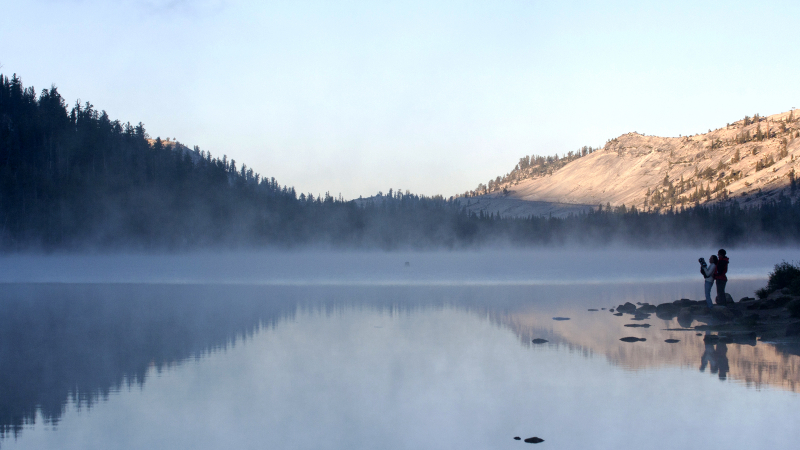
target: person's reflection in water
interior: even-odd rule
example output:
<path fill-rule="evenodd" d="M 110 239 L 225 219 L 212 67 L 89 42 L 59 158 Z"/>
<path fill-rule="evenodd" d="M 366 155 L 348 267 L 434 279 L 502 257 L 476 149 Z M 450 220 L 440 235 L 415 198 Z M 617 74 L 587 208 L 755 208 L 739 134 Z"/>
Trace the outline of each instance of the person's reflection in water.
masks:
<path fill-rule="evenodd" d="M 729 371 L 729 362 L 727 356 L 727 345 L 721 342 L 716 344 L 715 355 L 719 370 L 719 380 L 725 380 Z"/>
<path fill-rule="evenodd" d="M 700 372 L 704 372 L 708 365 L 712 374 L 717 373 L 718 369 L 717 356 L 713 344 L 706 343 L 704 352 L 701 358 Z"/>
<path fill-rule="evenodd" d="M 717 374 L 720 380 L 726 380 L 729 369 L 729 363 L 727 355 L 727 345 L 721 341 L 715 345 L 707 342 L 701 359 L 700 371 L 704 372 L 707 366 L 710 368 L 710 373 Z"/>

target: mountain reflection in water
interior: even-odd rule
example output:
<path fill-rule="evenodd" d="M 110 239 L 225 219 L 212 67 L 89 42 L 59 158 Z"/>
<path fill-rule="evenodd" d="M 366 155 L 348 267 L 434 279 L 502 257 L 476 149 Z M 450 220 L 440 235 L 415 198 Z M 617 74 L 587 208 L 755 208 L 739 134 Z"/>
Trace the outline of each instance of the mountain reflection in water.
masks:
<path fill-rule="evenodd" d="M 614 317 L 607 311 L 586 311 L 590 307 L 612 307 L 626 301 L 665 301 L 681 296 L 684 288 L 673 283 L 593 286 L 588 296 L 586 286 L 388 287 L 89 284 L 85 285 L 53 284 L 3 285 L 0 301 L 0 436 L 17 435 L 26 424 L 34 423 L 38 411 L 46 422 L 57 423 L 69 402 L 89 407 L 125 386 L 145 384 L 148 373 L 227 349 L 269 327 L 279 327 L 282 321 L 293 319 L 299 310 L 310 309 L 328 314 L 362 308 L 375 309 L 401 315 L 426 309 L 457 308 L 513 330 L 525 346 L 531 346 L 531 338 L 547 338 L 546 349 L 562 349 L 590 356 L 601 355 L 614 364 L 632 370 L 675 366 L 709 372 L 722 379 L 732 379 L 757 387 L 768 385 L 796 392 L 800 376 L 800 358 L 790 349 L 759 343 L 755 346 L 734 344 L 707 345 L 692 331 L 665 331 L 679 326 L 675 322 L 652 318 L 650 328 L 624 328 L 630 317 Z M 623 336 L 646 337 L 647 342 L 627 343 L 618 341 Z M 648 299 L 644 293 L 660 292 L 662 299 Z M 663 342 L 669 337 L 681 340 L 674 345 Z M 733 282 L 730 289 L 751 289 Z M 552 321 L 555 316 L 570 317 L 565 321 Z"/>

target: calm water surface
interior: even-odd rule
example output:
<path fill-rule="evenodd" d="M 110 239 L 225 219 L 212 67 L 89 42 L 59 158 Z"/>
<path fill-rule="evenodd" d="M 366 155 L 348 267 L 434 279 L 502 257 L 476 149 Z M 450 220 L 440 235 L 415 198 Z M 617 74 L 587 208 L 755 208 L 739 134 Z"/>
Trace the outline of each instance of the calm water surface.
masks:
<path fill-rule="evenodd" d="M 198 262 L 184 266 L 180 283 L 160 279 L 170 261 L 83 259 L 74 284 L 52 278 L 71 276 L 62 256 L 16 264 L 51 265 L 46 273 L 23 272 L 0 260 L 0 373 L 0 445 L 3 449 L 282 448 L 325 449 L 528 448 L 513 436 L 544 438 L 541 447 L 568 449 L 603 448 L 783 448 L 800 441 L 798 427 L 800 360 L 797 350 L 767 343 L 706 346 L 693 331 L 667 331 L 678 323 L 650 318 L 651 328 L 627 328 L 630 318 L 587 309 L 611 308 L 625 301 L 654 303 L 702 296 L 702 278 L 676 262 L 694 255 L 641 253 L 594 253 L 589 255 L 415 254 L 327 255 L 327 263 L 309 256 L 244 257 L 246 268 L 234 269 L 231 255 L 225 269 L 244 277 L 233 284 L 209 276 Z M 777 252 L 738 253 L 739 278 L 732 277 L 728 290 L 738 299 L 761 286 Z M 141 282 L 115 279 L 115 265 L 131 264 Z M 645 337 L 646 342 L 626 343 L 618 340 L 626 336 Z M 253 263 L 269 269 L 260 279 Z M 531 344 L 536 337 L 550 341 L 544 345 Z M 182 256 L 176 262 L 196 261 Z"/>

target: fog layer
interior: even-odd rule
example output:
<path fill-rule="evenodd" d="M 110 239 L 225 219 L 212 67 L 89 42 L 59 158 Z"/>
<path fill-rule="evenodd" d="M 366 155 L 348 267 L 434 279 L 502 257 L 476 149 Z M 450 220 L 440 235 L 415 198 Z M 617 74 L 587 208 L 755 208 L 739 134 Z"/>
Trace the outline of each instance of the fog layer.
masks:
<path fill-rule="evenodd" d="M 0 257 L 0 283 L 51 282 L 60 283 L 207 283 L 240 284 L 515 284 L 590 283 L 686 280 L 699 280 L 698 285 L 703 288 L 697 259 L 715 254 L 718 248 L 705 248 L 694 250 L 638 250 L 626 249 L 604 250 L 551 249 L 520 251 L 406 252 L 258 252 L 196 253 L 161 255 L 15 255 Z M 774 265 L 783 260 L 800 260 L 800 248 L 772 249 L 729 250 L 730 264 L 729 279 L 765 278 Z"/>

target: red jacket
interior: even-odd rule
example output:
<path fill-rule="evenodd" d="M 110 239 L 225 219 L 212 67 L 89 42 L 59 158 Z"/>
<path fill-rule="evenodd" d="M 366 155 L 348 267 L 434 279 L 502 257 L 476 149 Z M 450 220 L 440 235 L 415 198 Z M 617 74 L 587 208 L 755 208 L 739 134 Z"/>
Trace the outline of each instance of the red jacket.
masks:
<path fill-rule="evenodd" d="M 729 259 L 725 256 L 721 256 L 723 257 L 719 257 L 714 276 L 713 276 L 715 280 L 727 281 L 726 275 L 728 267 Z"/>

